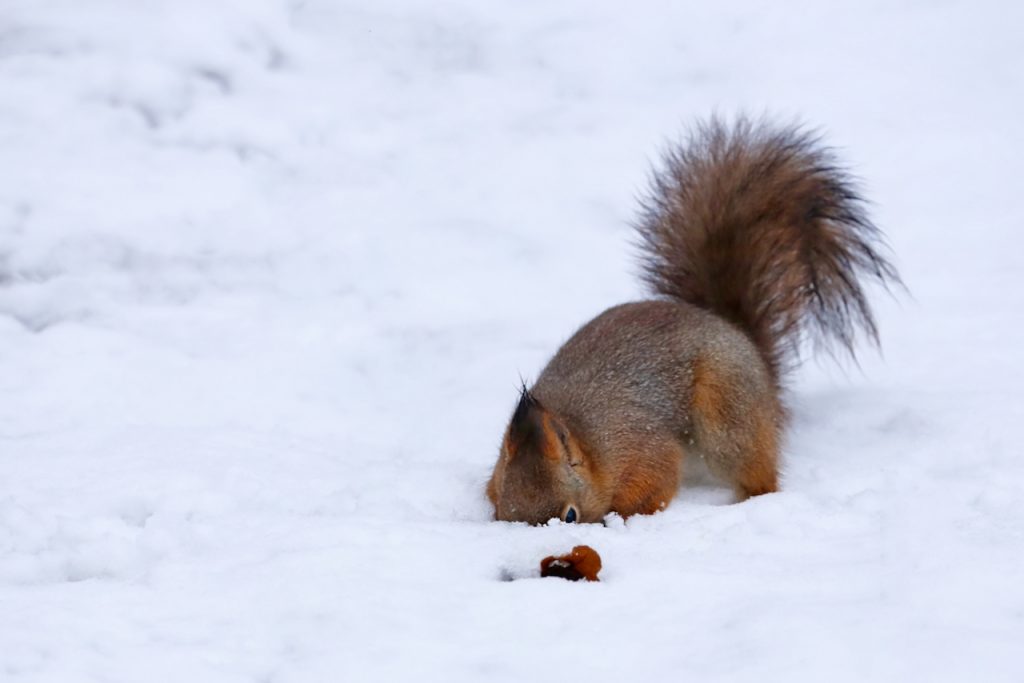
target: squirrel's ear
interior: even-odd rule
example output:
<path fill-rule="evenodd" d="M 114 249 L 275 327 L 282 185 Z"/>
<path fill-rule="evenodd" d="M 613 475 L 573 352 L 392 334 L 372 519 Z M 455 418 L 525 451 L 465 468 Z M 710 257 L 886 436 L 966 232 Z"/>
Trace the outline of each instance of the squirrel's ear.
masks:
<path fill-rule="evenodd" d="M 575 467 L 583 463 L 582 449 L 565 424 L 555 415 L 542 406 L 524 385 L 522 389 L 519 401 L 510 423 L 508 437 L 508 453 L 511 458 L 525 446 L 530 445 L 533 452 L 552 460 L 564 459 L 570 465 Z"/>
<path fill-rule="evenodd" d="M 521 391 L 520 398 L 509 425 L 509 431 L 510 453 L 527 443 L 541 438 L 544 430 L 543 419 L 543 408 L 537 400 L 529 391 L 524 384 Z"/>

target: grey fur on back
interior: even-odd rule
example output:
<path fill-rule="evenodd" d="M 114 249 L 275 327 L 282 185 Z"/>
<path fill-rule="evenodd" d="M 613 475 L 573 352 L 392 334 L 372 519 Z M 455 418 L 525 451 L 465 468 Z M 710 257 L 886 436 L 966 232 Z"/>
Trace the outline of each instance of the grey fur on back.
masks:
<path fill-rule="evenodd" d="M 732 367 L 738 376 L 747 376 L 746 391 L 758 394 L 771 393 L 772 387 L 767 368 L 751 340 L 732 324 L 694 306 L 672 301 L 643 301 L 612 307 L 582 327 L 562 346 L 543 371 L 532 390 L 539 400 L 562 416 L 578 434 L 589 440 L 595 453 L 620 453 L 644 435 L 673 438 L 683 443 L 694 440 L 694 426 L 690 412 L 694 364 L 700 355 L 708 358 L 725 373 Z"/>

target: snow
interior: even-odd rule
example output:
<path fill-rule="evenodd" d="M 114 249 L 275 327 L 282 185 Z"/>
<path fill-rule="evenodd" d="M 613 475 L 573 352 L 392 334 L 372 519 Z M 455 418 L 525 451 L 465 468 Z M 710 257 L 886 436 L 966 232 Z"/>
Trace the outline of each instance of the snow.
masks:
<path fill-rule="evenodd" d="M 1000 2 L 686 3 L 397 2 L 10 0 L 0 10 L 0 649 L 0 681 L 495 681 L 550 680 L 1020 681 L 1024 676 L 1024 465 L 1017 428 L 1024 420 L 1024 304 L 1019 155 L 1024 146 L 1023 6 Z M 492 522 L 483 490 L 521 375 L 530 379 L 573 329 L 609 305 L 641 297 L 629 224 L 652 159 L 686 124 L 711 113 L 760 112 L 819 125 L 862 179 L 910 292 L 875 296 L 885 355 L 864 350 L 859 366 L 808 362 L 793 379 L 783 492 L 737 504 L 712 484 L 689 485 L 663 513 L 594 525 L 530 527 Z M 540 559 L 581 543 L 602 553 L 601 584 L 533 579 Z"/>

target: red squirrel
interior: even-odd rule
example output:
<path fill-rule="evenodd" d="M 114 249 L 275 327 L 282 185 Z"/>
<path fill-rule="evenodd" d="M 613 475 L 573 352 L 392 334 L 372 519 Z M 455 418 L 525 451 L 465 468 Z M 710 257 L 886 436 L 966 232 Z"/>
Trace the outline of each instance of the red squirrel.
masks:
<path fill-rule="evenodd" d="M 712 472 L 732 485 L 741 499 L 778 490 L 780 441 L 788 419 L 781 395 L 784 375 L 796 364 L 803 341 L 836 342 L 851 352 L 858 331 L 878 343 L 876 324 L 861 282 L 900 283 L 896 270 L 883 254 L 881 233 L 865 213 L 864 202 L 829 148 L 801 127 L 775 127 L 741 118 L 731 125 L 715 119 L 696 127 L 683 145 L 667 153 L 661 169 L 655 173 L 636 225 L 643 251 L 645 278 L 656 298 L 612 307 L 581 327 L 555 354 L 531 388 L 524 387 L 507 429 L 486 491 L 498 520 L 542 523 L 554 517 L 567 522 L 597 522 L 613 511 L 625 517 L 662 510 L 677 494 L 689 458 L 701 458 Z"/>

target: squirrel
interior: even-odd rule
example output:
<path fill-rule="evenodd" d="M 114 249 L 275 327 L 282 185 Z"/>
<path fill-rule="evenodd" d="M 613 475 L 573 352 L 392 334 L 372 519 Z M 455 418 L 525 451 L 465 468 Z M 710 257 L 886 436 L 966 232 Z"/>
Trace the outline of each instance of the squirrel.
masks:
<path fill-rule="evenodd" d="M 497 520 L 540 524 L 557 517 L 566 522 L 600 522 L 612 511 L 624 517 L 665 509 L 680 488 L 686 458 L 701 458 L 711 472 L 735 487 L 739 500 L 778 491 L 780 446 L 787 419 L 782 380 L 797 365 L 804 342 L 836 343 L 853 355 L 855 338 L 864 333 L 878 346 L 877 326 L 861 282 L 871 279 L 887 286 L 901 283 L 896 269 L 884 255 L 883 235 L 869 218 L 853 181 L 818 135 L 799 125 L 775 126 L 741 117 L 730 124 L 716 117 L 693 128 L 683 144 L 665 153 L 636 220 L 644 277 L 656 298 L 612 307 L 581 327 L 554 355 L 531 388 L 523 385 L 486 490 Z"/>

